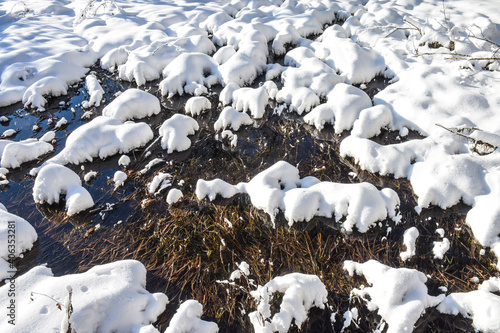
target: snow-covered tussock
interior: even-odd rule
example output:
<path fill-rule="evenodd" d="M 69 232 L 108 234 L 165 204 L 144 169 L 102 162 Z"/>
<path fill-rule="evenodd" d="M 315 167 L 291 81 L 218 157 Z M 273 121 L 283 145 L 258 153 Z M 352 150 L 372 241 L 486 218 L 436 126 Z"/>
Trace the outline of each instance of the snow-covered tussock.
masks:
<path fill-rule="evenodd" d="M 324 309 L 327 299 L 328 293 L 324 285 L 316 275 L 309 275 L 298 273 L 292 273 L 283 276 L 274 278 L 263 286 L 258 286 L 257 290 L 251 293 L 258 305 L 256 311 L 249 314 L 250 320 L 256 332 L 260 333 L 287 332 L 290 328 L 292 321 L 300 328 L 302 324 L 307 318 L 309 310 L 313 307 Z M 272 316 L 270 303 L 275 292 L 284 293 L 280 307 L 280 311 Z"/>
<path fill-rule="evenodd" d="M 163 312 L 168 301 L 167 296 L 162 293 L 151 294 L 145 289 L 146 281 L 146 270 L 140 262 L 133 260 L 124 260 L 94 267 L 84 273 L 54 277 L 50 269 L 43 266 L 37 266 L 16 280 L 16 294 L 18 303 L 16 307 L 16 330 L 25 332 L 44 331 L 63 331 L 67 324 L 66 308 L 69 290 L 72 290 L 71 303 L 73 310 L 70 319 L 71 328 L 77 332 L 127 332 L 138 331 L 147 325 L 156 321 L 158 316 Z M 7 293 L 10 286 L 6 285 L 0 288 L 0 303 L 2 307 L 7 308 L 9 300 Z M 62 306 L 62 312 L 56 305 L 53 299 L 57 300 Z M 8 325 L 5 321 L 3 325 Z"/>
<path fill-rule="evenodd" d="M 188 135 L 193 135 L 199 128 L 197 121 L 191 117 L 179 114 L 175 114 L 169 119 L 165 121 L 159 129 L 159 133 L 161 137 L 161 145 L 163 149 L 166 149 L 168 154 L 169 154 L 175 151 L 183 151 L 188 149 L 191 145 L 191 141 L 188 137 Z"/>
<path fill-rule="evenodd" d="M 177 94 L 181 95 L 185 92 L 191 94 L 195 91 L 186 91 L 186 87 L 193 83 L 209 87 L 221 82 L 220 74 L 218 68 L 218 64 L 208 55 L 201 53 L 184 53 L 175 58 L 163 71 L 164 80 L 161 81 L 160 86 L 162 94 L 171 97 Z"/>
<path fill-rule="evenodd" d="M 211 103 L 209 99 L 205 97 L 201 96 L 194 96 L 196 97 L 192 97 L 186 102 L 185 109 L 186 113 L 192 116 L 196 116 L 200 114 L 204 111 L 209 110 L 211 107 Z"/>
<path fill-rule="evenodd" d="M 355 274 L 360 275 L 364 275 L 370 286 L 359 289 L 353 289 L 352 293 L 362 298 L 370 311 L 376 311 L 389 326 L 387 333 L 412 331 L 415 323 L 427 308 L 437 306 L 444 298 L 444 294 L 436 297 L 428 295 L 428 290 L 426 285 L 427 279 L 423 273 L 413 269 L 402 268 L 396 269 L 382 264 L 375 260 L 371 260 L 364 263 L 358 263 L 348 260 L 344 262 L 344 269 L 348 271 L 351 276 Z"/>
<path fill-rule="evenodd" d="M 87 161 L 92 161 L 96 157 L 103 159 L 118 153 L 126 153 L 136 148 L 143 146 L 153 138 L 153 133 L 149 125 L 145 123 L 121 122 L 120 120 L 103 116 L 98 116 L 90 122 L 81 126 L 76 129 L 68 136 L 64 149 L 48 161 L 63 164 L 71 163 L 78 164 Z"/>
<path fill-rule="evenodd" d="M 246 125 L 252 125 L 253 121 L 247 113 L 240 112 L 235 109 L 231 107 L 227 107 L 223 109 L 214 125 L 214 130 L 219 131 L 229 127 L 233 130 L 238 131 L 241 126 Z"/>
<path fill-rule="evenodd" d="M 89 95 L 89 101 L 85 101 L 81 104 L 84 108 L 88 108 L 92 106 L 96 106 L 96 107 L 100 106 L 100 104 L 104 96 L 104 91 L 94 74 L 91 74 L 86 77 L 85 83 L 86 81 L 86 88 Z"/>
<path fill-rule="evenodd" d="M 218 333 L 218 327 L 216 323 L 204 321 L 200 319 L 203 313 L 203 307 L 197 300 L 188 300 L 181 304 L 174 316 L 171 320 L 168 327 L 164 333 L 189 333 L 193 332 L 214 333 Z"/>
<path fill-rule="evenodd" d="M 157 97 L 147 92 L 137 89 L 131 88 L 122 93 L 102 110 L 102 115 L 105 116 L 118 119 L 123 122 L 128 120 L 145 118 L 160 113 L 161 109 L 160 103 Z"/>
<path fill-rule="evenodd" d="M 210 181 L 198 180 L 196 191 L 198 199 L 208 197 L 211 201 L 218 195 L 227 198 L 239 193 L 244 193 L 248 194 L 253 205 L 267 213 L 273 220 L 279 211 L 282 211 L 290 226 L 295 222 L 308 221 L 317 216 L 333 218 L 338 222 L 344 217 L 346 218 L 342 225 L 347 232 L 351 232 L 355 226 L 360 232 L 366 232 L 375 222 L 389 218 L 399 220 L 396 211 L 399 204 L 399 198 L 393 190 L 386 188 L 380 191 L 374 186 L 368 183 L 354 184 L 342 184 L 330 182 L 321 182 L 314 177 L 299 178 L 299 170 L 286 162 L 281 161 L 258 174 L 248 183 L 243 182 L 236 185 L 229 184 L 219 179 Z"/>
<path fill-rule="evenodd" d="M 38 172 L 33 189 L 33 197 L 35 202 L 41 204 L 45 203 L 50 204 L 58 203 L 61 199 L 61 195 L 65 195 L 65 198 L 67 214 L 70 216 L 92 207 L 94 202 L 90 194 L 86 189 L 82 187 L 82 183 L 80 177 L 70 169 L 58 164 L 49 163 L 43 166 Z"/>
<path fill-rule="evenodd" d="M 500 279 L 493 277 L 483 283 L 474 291 L 463 293 L 450 293 L 437 308 L 440 312 L 445 314 L 456 315 L 460 314 L 467 318 L 472 318 L 472 323 L 475 329 L 484 332 L 498 332 L 500 329 L 500 318 L 497 313 L 500 313 L 500 296 L 494 293 L 500 291 Z"/>
<path fill-rule="evenodd" d="M 419 232 L 417 228 L 416 227 L 412 227 L 404 231 L 403 238 L 403 242 L 406 247 L 406 251 L 400 252 L 400 256 L 403 261 L 405 261 L 412 257 L 416 254 L 416 241 L 419 236 Z"/>
<path fill-rule="evenodd" d="M 29 222 L 18 216 L 8 212 L 6 208 L 0 203 L 0 278 L 1 280 L 12 276 L 6 272 L 15 270 L 16 269 L 10 266 L 8 260 L 13 260 L 18 257 L 24 252 L 30 250 L 38 237 L 36 232 L 32 225 Z M 13 230 L 15 233 L 11 234 Z"/>
<path fill-rule="evenodd" d="M 27 139 L 19 142 L 7 140 L 0 140 L 0 165 L 4 168 L 17 168 L 23 163 L 37 159 L 38 157 L 54 150 L 53 146 L 47 142 L 39 141 L 35 139 Z"/>

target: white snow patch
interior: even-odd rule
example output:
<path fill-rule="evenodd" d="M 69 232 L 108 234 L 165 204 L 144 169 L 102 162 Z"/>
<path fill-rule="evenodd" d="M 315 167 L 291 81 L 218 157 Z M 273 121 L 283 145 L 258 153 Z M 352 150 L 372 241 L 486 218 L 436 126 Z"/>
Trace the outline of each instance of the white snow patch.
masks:
<path fill-rule="evenodd" d="M 300 328 L 302 324 L 307 318 L 309 310 L 313 307 L 324 309 L 327 302 L 327 291 L 324 285 L 316 275 L 309 275 L 298 273 L 293 273 L 274 278 L 263 286 L 258 286 L 257 290 L 250 292 L 257 303 L 257 310 L 249 314 L 250 320 L 256 332 L 262 333 L 283 332 L 287 332 L 290 328 L 292 321 Z M 270 305 L 272 295 L 276 292 L 284 293 L 280 307 L 280 311 L 272 316 Z"/>
<path fill-rule="evenodd" d="M 192 97 L 186 102 L 185 109 L 186 113 L 192 116 L 196 116 L 201 114 L 202 112 L 210 109 L 211 107 L 211 103 L 209 99 L 205 97 L 201 96 L 194 96 L 196 97 Z"/>
<path fill-rule="evenodd" d="M 177 203 L 183 196 L 183 194 L 181 190 L 177 189 L 173 188 L 175 189 L 172 189 L 168 192 L 166 200 L 169 205 L 172 204 Z"/>
<path fill-rule="evenodd" d="M 164 333 L 190 333 L 194 332 L 215 333 L 219 330 L 216 323 L 204 321 L 200 319 L 203 313 L 203 307 L 197 300 L 187 300 L 181 304 L 177 311 L 171 320 L 168 327 Z"/>
<path fill-rule="evenodd" d="M 252 125 L 253 121 L 247 113 L 242 113 L 231 107 L 225 107 L 220 114 L 217 120 L 214 124 L 214 130 L 219 131 L 229 127 L 235 131 L 239 130 L 241 126 L 246 125 Z"/>
<path fill-rule="evenodd" d="M 161 109 L 160 103 L 157 97 L 147 92 L 134 88 L 130 88 L 122 93 L 101 111 L 104 117 L 105 116 L 118 119 L 123 122 L 127 120 L 138 119 L 152 116 L 160 113 Z"/>
<path fill-rule="evenodd" d="M 360 275 L 364 275 L 367 281 L 371 286 L 360 289 L 353 289 L 352 292 L 360 297 L 365 301 L 367 308 L 371 311 L 377 310 L 378 314 L 388 323 L 389 327 L 387 332 L 391 333 L 408 331 L 412 331 L 415 323 L 427 308 L 436 306 L 444 299 L 444 295 L 434 297 L 428 295 L 428 290 L 426 286 L 427 278 L 423 273 L 413 269 L 402 268 L 396 269 L 382 264 L 374 260 L 370 260 L 364 263 L 358 263 L 348 260 L 344 262 L 344 269 L 348 271 L 351 276 L 355 274 Z"/>
<path fill-rule="evenodd" d="M 146 281 L 146 270 L 140 262 L 133 260 L 124 260 L 94 267 L 84 273 L 54 277 L 50 269 L 43 266 L 38 266 L 16 279 L 16 330 L 24 332 L 34 332 L 38 331 L 51 332 L 59 332 L 62 326 L 67 324 L 66 310 L 68 295 L 68 289 L 72 291 L 71 303 L 73 310 L 70 320 L 72 329 L 78 332 L 135 332 L 149 324 L 156 321 L 158 316 L 163 312 L 168 301 L 168 297 L 162 293 L 151 294 L 145 289 Z M 0 287 L 0 303 L 3 308 L 7 308 L 10 299 L 7 295 L 9 285 Z M 5 332 L 10 329 L 7 322 L 2 321 L 0 329 Z M 43 295 L 49 296 L 61 303 L 62 311 L 57 308 L 55 301 Z M 31 296 L 31 292 L 38 293 Z"/>
<path fill-rule="evenodd" d="M 0 154 L 1 158 L 0 163 L 1 167 L 6 168 L 15 168 L 20 167 L 21 164 L 27 162 L 37 159 L 37 158 L 54 150 L 53 146 L 46 142 L 35 140 L 33 138 L 17 142 L 8 140 L 0 140 Z"/>
<path fill-rule="evenodd" d="M 191 117 L 179 114 L 175 114 L 163 123 L 159 130 L 161 138 L 161 145 L 163 149 L 166 149 L 168 154 L 169 154 L 175 151 L 184 151 L 190 148 L 191 142 L 187 135 L 193 135 L 199 128 L 197 121 Z"/>
<path fill-rule="evenodd" d="M 416 227 L 412 227 L 404 231 L 403 238 L 403 242 L 406 247 L 406 251 L 400 253 L 400 258 L 404 261 L 408 260 L 416 254 L 416 241 L 419 235 L 418 229 Z"/>

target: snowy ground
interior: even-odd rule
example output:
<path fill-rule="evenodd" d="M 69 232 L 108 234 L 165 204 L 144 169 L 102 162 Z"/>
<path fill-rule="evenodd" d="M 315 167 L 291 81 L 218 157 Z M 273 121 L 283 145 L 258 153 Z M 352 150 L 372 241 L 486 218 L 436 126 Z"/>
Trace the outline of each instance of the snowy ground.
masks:
<path fill-rule="evenodd" d="M 330 330 L 412 331 L 420 319 L 466 317 L 469 331 L 500 332 L 500 277 L 500 151 L 500 12 L 496 1 L 365 0 L 311 1 L 277 0 L 227 1 L 129 1 L 68 0 L 12 1 L 0 3 L 0 203 L 0 274 L 6 281 L 0 289 L 2 307 L 10 312 L 0 318 L 1 331 L 66 331 L 69 326 L 76 332 L 158 332 L 157 320 L 165 310 L 176 313 L 162 329 L 166 332 L 214 332 L 227 327 L 214 312 L 203 321 L 205 298 L 183 302 L 178 308 L 169 302 L 169 288 L 153 293 L 146 291 L 146 256 L 141 261 L 121 260 L 96 266 L 83 273 L 76 262 L 60 264 L 75 253 L 87 252 L 88 245 L 73 249 L 56 234 L 79 234 L 79 241 L 105 230 L 131 227 L 139 211 L 171 216 L 176 207 L 198 207 L 223 199 L 248 198 L 247 211 L 257 210 L 270 230 L 304 228 L 320 221 L 323 237 L 366 237 L 386 245 L 386 253 L 356 257 L 350 252 L 331 265 L 349 280 L 348 305 L 332 304 L 331 275 L 277 269 L 265 282 L 257 272 L 258 261 L 242 257 L 230 273 L 209 283 L 244 290 L 250 303 L 237 305 L 249 326 L 257 332 L 285 332 L 295 325 L 301 327 L 314 307 L 330 313 Z M 454 259 L 473 276 L 453 276 Z M 243 218 L 224 217 L 227 231 Z M 77 226 L 50 226 L 50 221 L 70 221 Z M 457 219 L 427 218 L 431 211 Z M 141 231 L 160 222 L 146 219 Z M 282 294 L 280 306 L 276 307 L 276 293 Z M 220 249 L 228 247 L 220 235 Z M 103 263 L 111 260 L 96 253 Z"/>

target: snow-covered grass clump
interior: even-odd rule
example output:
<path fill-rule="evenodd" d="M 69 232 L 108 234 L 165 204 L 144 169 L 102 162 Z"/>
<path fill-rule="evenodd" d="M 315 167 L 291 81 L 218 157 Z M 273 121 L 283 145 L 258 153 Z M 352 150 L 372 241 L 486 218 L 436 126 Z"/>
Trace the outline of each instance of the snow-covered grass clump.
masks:
<path fill-rule="evenodd" d="M 4 205 L 0 204 L 0 279 L 11 278 L 16 270 L 14 263 L 14 259 L 19 257 L 22 253 L 31 249 L 34 243 L 38 238 L 37 233 L 32 225 L 24 219 L 8 212 Z"/>
<path fill-rule="evenodd" d="M 50 204 L 59 203 L 62 195 L 64 195 L 67 214 L 70 216 L 90 208 L 95 204 L 90 194 L 86 189 L 82 187 L 82 183 L 80 177 L 70 169 L 58 164 L 49 163 L 43 166 L 38 172 L 33 189 L 33 198 L 36 203 L 44 204 L 45 203 Z"/>
<path fill-rule="evenodd" d="M 243 182 L 233 186 L 219 179 L 209 181 L 197 180 L 196 193 L 199 200 L 208 197 L 212 201 L 219 195 L 225 198 L 231 197 L 238 193 L 244 193 L 248 194 L 253 205 L 270 215 L 273 221 L 279 211 L 282 211 L 290 226 L 297 222 L 310 220 L 316 216 L 334 218 L 337 222 L 345 217 L 342 227 L 348 232 L 352 232 L 355 226 L 360 232 L 366 232 L 375 222 L 389 218 L 399 222 L 397 211 L 399 204 L 399 198 L 393 190 L 386 188 L 379 191 L 376 187 L 368 183 L 354 184 L 342 184 L 331 182 L 322 182 L 316 178 L 311 176 L 299 179 L 299 169 L 281 160 L 274 165 L 258 174 L 249 183 Z"/>
<path fill-rule="evenodd" d="M 102 100 L 104 96 L 104 91 L 102 87 L 94 74 L 91 74 L 86 77 L 85 83 L 86 81 L 86 88 L 89 95 L 89 100 L 82 103 L 83 108 L 88 108 L 92 106 L 99 107 Z"/>
<path fill-rule="evenodd" d="M 217 121 L 214 124 L 214 130 L 219 131 L 229 127 L 230 128 L 235 131 L 239 130 L 241 126 L 246 125 L 252 125 L 253 121 L 247 113 L 240 112 L 235 109 L 231 107 L 225 107 L 220 114 Z"/>
<path fill-rule="evenodd" d="M 250 292 L 257 303 L 257 311 L 253 312 L 249 314 L 250 320 L 256 332 L 262 333 L 283 332 L 287 332 L 290 328 L 292 322 L 300 328 L 303 322 L 307 319 L 309 310 L 313 307 L 324 308 L 327 301 L 328 292 L 320 279 L 316 276 L 297 273 L 293 273 L 283 276 L 274 278 L 263 286 L 258 286 L 257 290 Z M 271 312 L 271 302 L 275 293 L 284 293 L 279 312 L 273 315 Z"/>
<path fill-rule="evenodd" d="M 123 122 L 128 120 L 145 118 L 160 113 L 161 109 L 159 100 L 153 95 L 147 92 L 137 89 L 132 88 L 123 92 L 119 96 L 103 109 L 102 114 L 104 116 L 118 119 Z"/>
<path fill-rule="evenodd" d="M 375 260 L 371 260 L 364 263 L 358 263 L 348 260 L 344 262 L 344 269 L 348 271 L 351 276 L 355 274 L 364 276 L 370 285 L 360 289 L 354 289 L 351 293 L 362 298 L 370 311 L 376 311 L 389 326 L 387 333 L 413 331 L 413 327 L 416 322 L 424 312 L 426 308 L 437 306 L 444 298 L 444 294 L 436 297 L 428 295 L 428 290 L 426 284 L 427 278 L 423 273 L 413 269 L 402 268 L 396 269 L 382 264 Z"/>
<path fill-rule="evenodd" d="M 179 114 L 175 114 L 163 123 L 159 130 L 162 148 L 166 150 L 169 154 L 175 151 L 183 151 L 188 149 L 191 145 L 191 141 L 188 137 L 188 135 L 193 135 L 199 128 L 197 121 L 191 117 Z"/>
<path fill-rule="evenodd" d="M 211 108 L 211 103 L 209 99 L 205 97 L 201 96 L 194 96 L 196 97 L 192 97 L 186 102 L 185 109 L 186 113 L 192 116 L 196 116 L 207 110 Z"/>
<path fill-rule="evenodd" d="M 168 297 L 162 293 L 151 294 L 145 289 L 146 281 L 146 269 L 140 262 L 133 260 L 125 260 L 94 267 L 84 273 L 54 277 L 50 268 L 43 266 L 37 266 L 16 280 L 16 330 L 25 332 L 46 331 L 64 331 L 68 324 L 67 307 L 71 304 L 73 310 L 69 318 L 69 323 L 74 331 L 79 332 L 137 332 L 156 321 L 159 315 L 163 312 L 168 301 Z M 7 295 L 10 285 L 4 285 L 0 290 L 2 307 L 7 307 L 11 299 Z M 10 325 L 4 320 L 1 324 L 2 331 L 9 331 Z M 68 296 L 71 289 L 71 303 L 68 302 Z"/>
<path fill-rule="evenodd" d="M 148 124 L 144 123 L 122 122 L 118 119 L 101 116 L 95 118 L 90 122 L 79 127 L 68 136 L 64 149 L 48 161 L 63 164 L 71 163 L 78 164 L 87 161 L 92 161 L 97 157 L 103 159 L 118 153 L 127 153 L 132 150 L 143 146 L 153 138 L 153 133 Z"/>
<path fill-rule="evenodd" d="M 18 168 L 23 163 L 34 160 L 41 156 L 50 152 L 54 149 L 52 145 L 42 140 L 30 139 L 19 141 L 19 142 L 8 140 L 0 140 L 0 165 L 4 168 Z"/>
<path fill-rule="evenodd" d="M 437 308 L 440 312 L 445 314 L 456 315 L 460 314 L 465 317 L 472 319 L 472 323 L 475 329 L 482 332 L 498 332 L 500 329 L 500 317 L 496 314 L 500 313 L 500 296 L 497 294 L 500 290 L 500 279 L 497 277 L 493 277 L 479 285 L 478 290 L 462 293 L 451 293 L 441 302 Z"/>
<path fill-rule="evenodd" d="M 212 322 L 209 322 L 199 319 L 203 313 L 203 306 L 198 301 L 192 300 L 187 300 L 181 304 L 174 316 L 171 320 L 169 326 L 164 333 L 185 333 L 196 332 L 217 333 L 219 330 L 217 324 Z"/>

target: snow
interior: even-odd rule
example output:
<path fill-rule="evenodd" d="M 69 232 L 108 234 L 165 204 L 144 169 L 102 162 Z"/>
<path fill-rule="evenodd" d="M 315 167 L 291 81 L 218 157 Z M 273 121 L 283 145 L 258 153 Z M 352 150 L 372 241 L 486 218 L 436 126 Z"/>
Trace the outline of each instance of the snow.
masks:
<path fill-rule="evenodd" d="M 0 166 L 4 168 L 18 168 L 23 163 L 35 160 L 35 159 L 54 150 L 52 145 L 40 139 L 40 141 L 35 139 L 29 139 L 21 141 L 0 140 Z"/>
<path fill-rule="evenodd" d="M 232 95 L 233 106 L 236 110 L 245 112 L 249 111 L 254 119 L 259 119 L 264 116 L 265 110 L 269 100 L 269 96 L 266 89 L 263 87 L 258 88 L 241 88 L 234 91 Z"/>
<path fill-rule="evenodd" d="M 181 304 L 174 316 L 171 320 L 168 327 L 165 331 L 165 333 L 215 333 L 219 331 L 217 324 L 212 322 L 208 322 L 200 319 L 203 313 L 203 307 L 197 300 L 187 300 Z"/>
<path fill-rule="evenodd" d="M 30 332 L 41 331 L 55 331 L 59 332 L 67 320 L 66 315 L 66 309 L 59 310 L 52 298 L 64 306 L 68 296 L 68 286 L 72 291 L 71 303 L 73 310 L 70 319 L 72 329 L 78 332 L 94 332 L 98 331 L 113 332 L 127 332 L 136 331 L 156 321 L 158 316 L 163 312 L 168 301 L 167 296 L 162 293 L 151 294 L 145 289 L 146 279 L 146 270 L 140 262 L 133 260 L 124 260 L 94 267 L 83 273 L 66 275 L 54 277 L 50 268 L 42 266 L 37 266 L 16 279 L 16 331 Z M 7 295 L 8 285 L 0 287 L 1 303 L 3 308 L 7 308 L 10 299 Z M 11 332 L 11 326 L 3 317 L 0 323 L 1 330 L 5 332 Z"/>
<path fill-rule="evenodd" d="M 85 80 L 86 84 L 86 88 L 89 95 L 89 101 L 85 101 L 81 104 L 85 108 L 93 107 L 91 106 L 99 107 L 102 100 L 104 96 L 104 91 L 94 74 L 89 74 L 86 78 Z"/>
<path fill-rule="evenodd" d="M 403 238 L 403 242 L 406 247 L 406 251 L 400 253 L 400 258 L 404 261 L 408 260 L 416 254 L 416 241 L 419 235 L 419 231 L 416 227 L 412 227 L 404 231 Z"/>
<path fill-rule="evenodd" d="M 69 216 L 73 215 L 90 208 L 95 204 L 90 194 L 86 189 L 82 187 L 82 183 L 80 177 L 70 169 L 58 164 L 49 163 L 41 167 L 36 177 L 33 189 L 33 197 L 35 202 L 41 204 L 56 204 L 60 202 L 62 195 L 65 195 L 66 214 Z"/>
<path fill-rule="evenodd" d="M 102 110 L 102 115 L 105 116 L 118 119 L 123 122 L 128 120 L 145 118 L 160 113 L 161 109 L 159 100 L 153 95 L 147 92 L 134 88 L 130 88 L 122 93 Z"/>
<path fill-rule="evenodd" d="M 148 188 L 149 193 L 152 194 L 156 195 L 162 190 L 172 185 L 171 181 L 172 181 L 173 176 L 168 173 L 160 172 L 154 176 L 152 181 L 149 183 Z"/>
<path fill-rule="evenodd" d="M 205 97 L 201 96 L 194 96 L 196 97 L 192 97 L 186 102 L 185 109 L 185 110 L 188 115 L 195 116 L 199 115 L 204 111 L 209 110 L 211 107 L 211 103 L 209 99 Z"/>
<path fill-rule="evenodd" d="M 141 147 L 148 143 L 153 137 L 153 133 L 149 125 L 145 123 L 121 122 L 120 120 L 103 116 L 98 116 L 88 123 L 82 125 L 76 129 L 68 136 L 64 149 L 54 157 L 47 161 L 50 162 L 65 164 L 69 163 L 78 164 L 87 161 L 92 161 L 96 157 L 103 159 L 118 153 L 126 153 L 136 148 Z"/>
<path fill-rule="evenodd" d="M 250 292 L 257 303 L 257 311 L 248 314 L 255 331 L 259 333 L 286 332 L 291 328 L 292 320 L 299 328 L 307 318 L 309 310 L 313 307 L 324 309 L 328 294 L 324 285 L 317 276 L 298 273 L 291 273 L 286 275 L 274 278 L 263 286 L 258 286 L 257 290 Z M 279 312 L 272 316 L 270 303 L 275 292 L 284 293 L 282 299 Z"/>
<path fill-rule="evenodd" d="M 160 86 L 162 95 L 170 97 L 174 96 L 176 94 L 182 95 L 185 93 L 195 93 L 193 92 L 185 91 L 185 86 L 192 83 L 192 82 L 209 87 L 218 83 L 222 82 L 220 76 L 217 63 L 208 55 L 201 53 L 194 52 L 192 53 L 184 53 L 175 58 L 172 62 L 167 65 L 163 71 L 163 75 L 164 79 L 160 82 Z M 206 77 L 204 73 L 208 74 Z"/>
<path fill-rule="evenodd" d="M 191 117 L 179 114 L 175 114 L 163 123 L 159 129 L 159 133 L 161 137 L 161 145 L 163 149 L 167 150 L 168 155 L 169 154 L 175 151 L 184 151 L 190 148 L 191 142 L 187 135 L 193 135 L 199 128 L 197 121 Z"/>
<path fill-rule="evenodd" d="M 382 264 L 375 260 L 371 260 L 364 263 L 358 263 L 348 260 L 344 262 L 344 269 L 347 270 L 350 276 L 363 274 L 370 286 L 360 289 L 353 289 L 352 292 L 363 300 L 370 311 L 376 311 L 389 326 L 387 333 L 413 331 L 414 324 L 428 307 L 435 307 L 444 299 L 444 295 L 436 296 L 429 296 L 426 284 L 427 278 L 424 274 L 414 269 L 402 268 L 392 268 Z"/>
<path fill-rule="evenodd" d="M 500 151 L 479 155 L 472 142 L 500 147 L 500 104 L 498 46 L 500 42 L 500 14 L 496 1 L 329 1 L 254 1 L 192 2 L 178 1 L 72 1 L 62 0 L 24 1 L 9 0 L 0 2 L 0 108 L 22 101 L 28 118 L 41 117 L 41 122 L 30 125 L 41 139 L 27 138 L 15 122 L 17 116 L 1 117 L 4 138 L 20 137 L 18 141 L 0 139 L 0 184 L 7 185 L 7 171 L 42 158 L 64 140 L 62 132 L 46 131 L 44 120 L 52 129 L 71 128 L 63 149 L 40 167 L 33 191 L 35 202 L 57 203 L 64 194 L 69 216 L 94 205 L 77 174 L 60 165 L 75 164 L 127 153 L 149 144 L 155 136 L 149 124 L 124 121 L 149 117 L 161 113 L 160 99 L 140 89 L 129 89 L 109 103 L 100 116 L 74 129 L 78 121 L 59 114 L 36 115 L 50 106 L 50 96 L 66 95 L 84 80 L 88 98 L 81 106 L 95 111 L 80 116 L 85 122 L 99 112 L 105 93 L 91 67 L 96 65 L 141 88 L 149 81 L 162 80 L 157 87 L 166 99 L 182 94 L 196 95 L 185 104 L 186 113 L 194 117 L 213 106 L 207 103 L 211 87 L 220 83 L 224 88 L 218 99 L 224 107 L 214 127 L 218 137 L 235 146 L 246 138 L 234 132 L 245 126 L 264 122 L 266 108 L 276 106 L 273 117 L 281 117 L 285 110 L 296 113 L 319 131 L 332 124 L 342 158 L 352 158 L 357 167 L 372 173 L 410 180 L 420 213 L 435 205 L 444 210 L 462 202 L 472 207 L 465 218 L 477 242 L 497 256 L 500 268 Z M 347 232 L 356 229 L 364 233 L 375 223 L 389 218 L 397 223 L 399 200 L 395 192 L 368 184 L 339 184 L 310 177 L 300 178 L 298 168 L 281 161 L 244 183 L 232 185 L 219 179 L 197 181 L 197 198 L 229 197 L 245 192 L 254 206 L 274 218 L 281 211 L 290 225 L 321 216 L 333 219 Z M 498 296 L 481 289 L 466 293 L 449 295 L 439 308 L 446 312 L 471 317 L 476 330 L 497 331 Z M 175 115 L 160 127 L 161 145 L 169 153 L 186 150 L 192 145 L 188 136 L 200 128 L 191 117 Z M 388 315 L 383 301 L 375 301 L 371 294 L 378 295 L 374 286 L 365 288 L 392 330 L 410 328 L 430 301 L 419 297 L 418 309 L 409 315 Z M 424 295 L 420 274 L 364 264 L 355 266 L 366 275 L 394 276 L 405 273 L 420 295 Z M 415 251 L 416 228 L 408 225 L 401 258 L 406 261 Z M 373 78 L 388 80 L 390 84 L 372 98 L 353 84 L 365 89 Z M 443 258 L 453 239 L 444 238 L 444 229 L 432 250 L 436 259 Z M 385 130 L 399 132 L 399 143 L 381 144 L 374 140 Z M 171 185 L 157 173 L 148 189 L 153 196 Z M 153 325 L 127 326 L 124 331 L 155 331 Z M 54 315 L 55 326 L 25 329 L 35 331 L 60 328 L 61 315 Z M 139 174 L 145 174 L 161 159 L 153 159 Z M 131 158 L 123 155 L 117 164 L 127 167 Z M 442 129 L 467 135 L 469 140 Z M 271 62 L 277 56 L 284 56 L 283 61 Z M 83 179 L 89 180 L 94 173 L 88 172 Z"/>
<path fill-rule="evenodd" d="M 478 290 L 462 293 L 452 293 L 446 296 L 444 300 L 437 308 L 438 311 L 445 314 L 455 315 L 460 314 L 467 318 L 471 318 L 474 329 L 484 332 L 498 332 L 500 329 L 500 319 L 497 315 L 500 310 L 500 297 L 494 293 L 500 291 L 500 284 L 498 278 L 492 278 L 479 285 Z"/>
<path fill-rule="evenodd" d="M 218 119 L 214 124 L 214 130 L 219 131 L 229 127 L 234 131 L 238 131 L 242 125 L 252 125 L 253 121 L 248 114 L 240 112 L 235 109 L 231 107 L 225 107 L 219 115 Z"/>
<path fill-rule="evenodd" d="M 446 252 L 449 250 L 450 246 L 450 242 L 447 238 L 443 238 L 443 240 L 439 242 L 440 241 L 437 241 L 433 242 L 433 254 L 435 259 L 443 259 Z"/>
<path fill-rule="evenodd" d="M 183 195 L 182 191 L 174 188 L 175 189 L 172 189 L 168 192 L 166 200 L 169 205 L 172 204 L 176 203 L 182 199 Z"/>
<path fill-rule="evenodd" d="M 129 165 L 131 161 L 130 157 L 126 155 L 122 155 L 118 161 L 118 165 L 122 166 L 126 166 L 125 167 Z"/>
<path fill-rule="evenodd" d="M 125 182 L 128 177 L 127 174 L 122 171 L 116 171 L 113 177 L 113 181 L 115 185 L 114 189 L 116 190 L 119 187 L 123 186 Z"/>
<path fill-rule="evenodd" d="M 38 238 L 37 233 L 32 225 L 24 219 L 14 214 L 8 212 L 6 208 L 0 203 L 0 279 L 2 280 L 13 277 L 12 272 L 16 271 L 13 260 L 32 248 L 33 244 Z"/>
<path fill-rule="evenodd" d="M 321 216 L 335 219 L 338 223 L 342 217 L 346 218 L 342 225 L 346 232 L 352 232 L 355 226 L 360 232 L 366 232 L 375 222 L 389 218 L 396 218 L 396 210 L 399 205 L 399 198 L 393 190 L 386 188 L 379 191 L 376 187 L 368 183 L 354 184 L 343 184 L 331 182 L 323 182 L 311 176 L 300 179 L 298 169 L 286 162 L 280 161 L 258 174 L 249 183 L 243 182 L 233 186 L 219 179 L 210 181 L 198 180 L 196 188 L 196 195 L 200 200 L 206 197 L 213 201 L 219 195 L 225 198 L 231 197 L 238 193 L 244 193 L 248 194 L 253 205 L 267 213 L 273 221 L 278 212 L 282 210 L 290 226 L 297 222 L 310 220 L 315 216 Z"/>

